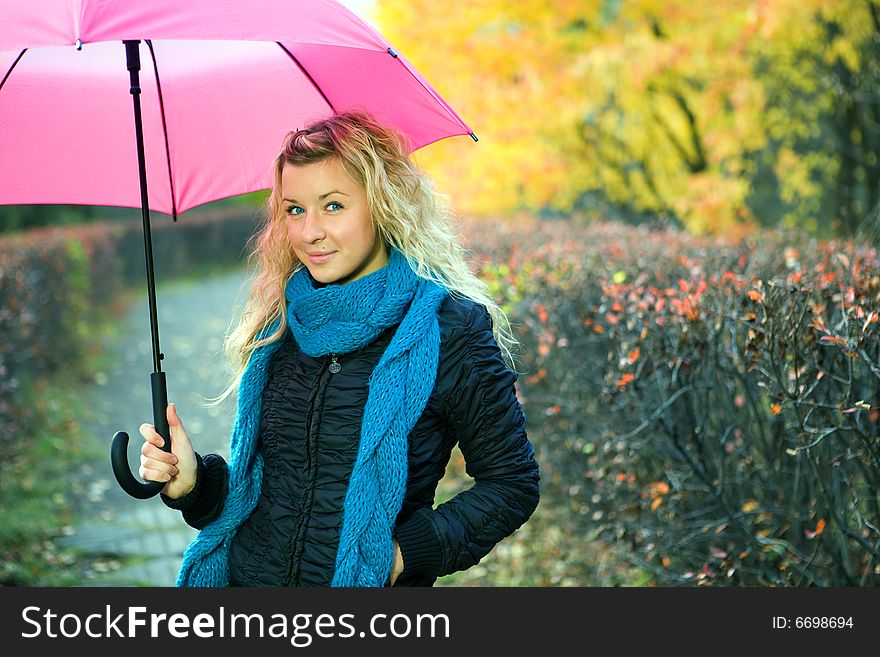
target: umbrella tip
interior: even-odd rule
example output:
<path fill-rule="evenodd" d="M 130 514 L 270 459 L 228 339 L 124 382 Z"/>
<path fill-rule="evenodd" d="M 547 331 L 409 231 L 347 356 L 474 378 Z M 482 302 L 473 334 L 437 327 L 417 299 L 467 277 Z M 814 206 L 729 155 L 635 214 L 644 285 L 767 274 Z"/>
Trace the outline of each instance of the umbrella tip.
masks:
<path fill-rule="evenodd" d="M 83 46 L 81 39 L 77 38 L 75 43 L 77 51 L 78 50 L 82 50 L 82 44 Z"/>
<path fill-rule="evenodd" d="M 477 135 L 476 137 L 475 133 L 471 132 L 470 135 L 475 142 L 477 142 L 479 141 Z"/>
<path fill-rule="evenodd" d="M 398 57 L 398 55 L 390 46 L 387 50 L 388 54 L 390 54 L 393 58 L 397 59 Z"/>

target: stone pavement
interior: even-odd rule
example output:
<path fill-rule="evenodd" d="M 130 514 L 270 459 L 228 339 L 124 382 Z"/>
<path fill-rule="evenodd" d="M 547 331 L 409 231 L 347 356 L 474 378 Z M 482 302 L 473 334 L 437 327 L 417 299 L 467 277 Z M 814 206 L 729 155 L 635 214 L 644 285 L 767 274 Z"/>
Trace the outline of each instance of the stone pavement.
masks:
<path fill-rule="evenodd" d="M 82 585 L 93 586 L 173 586 L 183 551 L 196 532 L 180 520 L 179 515 L 164 507 L 157 498 L 139 502 L 126 510 L 114 510 L 109 517 L 100 516 L 78 522 L 70 534 L 59 541 L 62 545 L 75 548 L 88 558 L 98 558 L 98 568 L 89 573 Z"/>
<path fill-rule="evenodd" d="M 95 373 L 95 385 L 83 391 L 89 410 L 79 424 L 106 451 L 106 459 L 71 475 L 77 481 L 75 505 L 79 516 L 65 528 L 59 544 L 79 550 L 87 559 L 95 559 L 95 566 L 83 579 L 81 586 L 173 586 L 184 549 L 197 533 L 181 519 L 181 514 L 164 506 L 158 496 L 142 501 L 130 497 L 120 489 L 110 468 L 109 453 L 112 436 L 118 431 L 129 433 L 129 463 L 136 476 L 141 438 L 137 428 L 144 422 L 153 423 L 150 383 L 152 357 L 148 307 L 145 291 L 142 298 L 134 301 L 122 323 L 119 336 L 107 344 L 108 365 Z M 165 356 L 161 367 L 166 374 L 169 402 L 174 402 L 197 452 L 218 452 L 226 458 L 235 402 L 228 399 L 220 406 L 208 407 L 202 401 L 222 393 L 229 371 L 223 351 L 223 337 L 236 309 L 244 300 L 245 271 L 241 270 L 206 279 L 162 284 L 156 289 L 160 347 Z"/>

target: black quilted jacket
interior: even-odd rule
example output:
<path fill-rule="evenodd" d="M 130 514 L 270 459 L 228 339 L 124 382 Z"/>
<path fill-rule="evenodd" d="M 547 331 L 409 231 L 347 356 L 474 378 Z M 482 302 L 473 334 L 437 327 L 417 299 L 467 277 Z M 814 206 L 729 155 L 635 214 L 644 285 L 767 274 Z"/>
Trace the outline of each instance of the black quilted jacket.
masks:
<path fill-rule="evenodd" d="M 471 567 L 529 518 L 539 502 L 539 470 L 526 432 L 524 415 L 514 392 L 515 374 L 506 367 L 492 333 L 489 316 L 484 307 L 471 301 L 447 297 L 439 309 L 440 357 L 435 386 L 424 411 L 409 436 L 408 479 L 404 503 L 396 522 L 395 537 L 401 547 L 405 568 L 394 586 L 430 586 L 440 576 Z M 341 509 L 356 454 L 369 377 L 394 333 L 392 327 L 364 349 L 336 358 L 341 370 L 331 372 L 332 356 L 312 358 L 299 351 L 290 333 L 274 357 L 263 398 L 259 444 L 265 463 L 259 504 L 237 533 L 230 548 L 230 584 L 244 586 L 330 586 L 341 527 Z M 182 510 L 186 521 L 195 528 L 202 528 L 219 514 L 226 494 L 227 463 L 215 453 L 199 459 L 199 474 L 195 490 L 178 501 L 161 496 L 167 505 Z M 475 481 L 469 489 L 434 507 L 436 488 L 457 442 L 465 459 L 467 473 Z"/>

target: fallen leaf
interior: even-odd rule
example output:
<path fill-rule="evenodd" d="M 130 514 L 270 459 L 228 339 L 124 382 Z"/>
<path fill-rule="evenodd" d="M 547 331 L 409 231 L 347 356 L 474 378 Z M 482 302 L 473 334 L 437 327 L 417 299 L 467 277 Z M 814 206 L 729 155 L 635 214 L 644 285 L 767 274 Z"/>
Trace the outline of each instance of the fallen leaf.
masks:
<path fill-rule="evenodd" d="M 728 553 L 722 549 L 712 546 L 710 549 L 710 553 L 712 557 L 720 560 L 726 558 L 728 555 Z"/>
<path fill-rule="evenodd" d="M 540 323 L 546 323 L 548 320 L 548 314 L 543 304 L 538 304 L 538 315 Z"/>
<path fill-rule="evenodd" d="M 804 533 L 805 537 L 809 539 L 813 539 L 821 535 L 824 531 L 826 525 L 826 521 L 824 519 L 820 519 L 817 524 L 815 530 L 804 529 Z"/>
<path fill-rule="evenodd" d="M 745 502 L 742 507 L 742 511 L 745 513 L 749 513 L 753 511 L 759 507 L 759 503 L 755 499 L 750 499 Z"/>

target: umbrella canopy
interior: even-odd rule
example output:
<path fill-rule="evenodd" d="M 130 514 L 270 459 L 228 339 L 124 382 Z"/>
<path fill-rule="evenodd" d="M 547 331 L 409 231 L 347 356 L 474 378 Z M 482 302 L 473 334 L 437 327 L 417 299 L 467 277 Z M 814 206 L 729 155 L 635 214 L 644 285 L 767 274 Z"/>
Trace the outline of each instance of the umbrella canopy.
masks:
<path fill-rule="evenodd" d="M 143 40 L 140 83 L 149 208 L 172 216 L 210 201 L 271 187 L 270 166 L 285 133 L 321 116 L 358 107 L 405 132 L 415 149 L 449 136 L 473 134 L 439 94 L 381 34 L 335 0 L 39 0 L 0 3 L 0 194 L 0 204 L 53 203 L 142 207 L 138 179 L 134 172 L 135 139 L 123 40 Z"/>
<path fill-rule="evenodd" d="M 154 370 L 151 375 L 154 425 L 170 451 L 165 375 L 161 368 L 149 210 L 174 215 L 210 201 L 272 187 L 271 166 L 286 132 L 333 113 L 360 108 L 407 134 L 414 149 L 443 138 L 473 133 L 425 79 L 377 31 L 334 0 L 34 0 L 15 2 L 0 2 L 0 204 L 75 204 L 141 207 L 143 217 Z M 128 434 L 120 431 L 112 438 L 111 461 L 118 483 L 132 496 L 143 499 L 156 495 L 165 484 L 136 482 L 130 471 L 127 459 Z"/>

